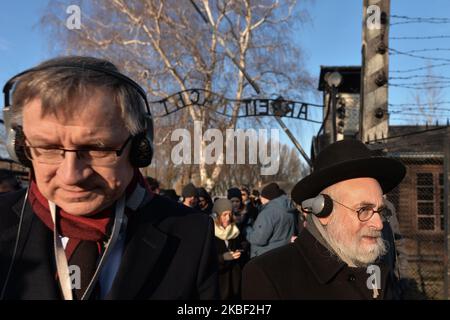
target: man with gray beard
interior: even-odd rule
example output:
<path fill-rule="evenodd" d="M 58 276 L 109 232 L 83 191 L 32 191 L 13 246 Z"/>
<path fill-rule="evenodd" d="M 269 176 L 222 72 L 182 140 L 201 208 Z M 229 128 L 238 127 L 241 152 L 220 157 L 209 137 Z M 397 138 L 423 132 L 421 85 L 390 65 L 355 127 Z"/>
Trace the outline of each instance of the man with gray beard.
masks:
<path fill-rule="evenodd" d="M 398 161 L 383 157 L 374 157 L 366 146 L 358 140 L 343 140 L 330 145 L 321 152 L 316 159 L 312 173 L 298 182 L 292 191 L 292 198 L 306 215 L 306 227 L 294 242 L 260 256 L 249 262 L 244 269 L 242 295 L 244 299 L 389 299 L 400 298 L 397 288 L 398 281 L 394 272 L 395 252 L 388 221 L 390 211 L 386 209 L 383 196 L 398 185 L 405 176 L 405 167 Z"/>

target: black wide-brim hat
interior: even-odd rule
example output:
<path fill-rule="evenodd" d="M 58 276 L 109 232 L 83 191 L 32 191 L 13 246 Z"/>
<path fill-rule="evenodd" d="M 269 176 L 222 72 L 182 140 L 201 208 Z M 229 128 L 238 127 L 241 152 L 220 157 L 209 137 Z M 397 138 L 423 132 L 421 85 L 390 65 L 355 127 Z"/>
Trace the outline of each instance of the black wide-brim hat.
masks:
<path fill-rule="evenodd" d="M 403 179 L 406 173 L 406 168 L 402 163 L 394 159 L 383 157 L 374 157 L 368 147 L 360 141 L 355 139 L 337 141 L 327 147 L 320 152 L 314 164 L 314 168 L 312 173 L 301 180 L 295 185 L 291 193 L 292 199 L 298 204 L 307 199 L 315 197 L 324 189 L 336 183 L 350 179 L 368 177 L 376 179 L 379 183 L 384 195 L 395 188 Z"/>

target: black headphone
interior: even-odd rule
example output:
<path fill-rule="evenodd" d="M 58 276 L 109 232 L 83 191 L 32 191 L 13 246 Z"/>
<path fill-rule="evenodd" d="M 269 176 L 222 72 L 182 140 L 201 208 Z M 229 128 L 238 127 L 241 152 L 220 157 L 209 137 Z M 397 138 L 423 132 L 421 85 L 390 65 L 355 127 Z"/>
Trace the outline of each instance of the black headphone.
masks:
<path fill-rule="evenodd" d="M 314 198 L 312 198 L 302 201 L 301 206 L 304 212 L 312 214 L 320 218 L 323 218 L 328 216 L 332 213 L 333 209 L 333 201 L 329 195 L 325 194 L 320 194 Z"/>
<path fill-rule="evenodd" d="M 144 101 L 147 113 L 145 117 L 145 131 L 138 133 L 132 137 L 130 155 L 130 161 L 133 167 L 145 167 L 151 164 L 153 153 L 153 121 L 145 91 L 135 81 L 121 73 L 104 68 L 78 63 L 71 63 L 69 64 L 59 63 L 28 69 L 16 75 L 6 82 L 3 88 L 4 100 L 4 120 L 7 137 L 6 145 L 8 153 L 12 159 L 27 167 L 32 167 L 31 161 L 26 157 L 24 148 L 25 142 L 25 138 L 22 126 L 13 126 L 11 122 L 11 116 L 13 107 L 10 103 L 10 94 L 11 90 L 16 84 L 19 77 L 25 74 L 32 72 L 40 71 L 52 68 L 72 68 L 95 71 L 111 76 L 128 84 L 134 88 Z"/>

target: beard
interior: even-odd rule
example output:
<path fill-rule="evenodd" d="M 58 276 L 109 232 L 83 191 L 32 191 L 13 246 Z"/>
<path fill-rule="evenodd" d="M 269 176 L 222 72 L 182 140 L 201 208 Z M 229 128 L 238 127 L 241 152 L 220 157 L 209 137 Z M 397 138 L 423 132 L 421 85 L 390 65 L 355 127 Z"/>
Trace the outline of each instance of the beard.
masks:
<path fill-rule="evenodd" d="M 325 230 L 328 236 L 329 243 L 333 249 L 337 251 L 338 256 L 343 256 L 357 267 L 364 267 L 376 261 L 380 257 L 387 253 L 387 246 L 386 242 L 382 237 L 381 231 L 367 228 L 362 228 L 356 235 L 350 234 L 343 226 L 346 224 L 342 223 L 334 214 L 327 226 L 325 226 Z M 375 243 L 368 244 L 363 242 L 364 237 L 370 237 L 375 239 Z"/>

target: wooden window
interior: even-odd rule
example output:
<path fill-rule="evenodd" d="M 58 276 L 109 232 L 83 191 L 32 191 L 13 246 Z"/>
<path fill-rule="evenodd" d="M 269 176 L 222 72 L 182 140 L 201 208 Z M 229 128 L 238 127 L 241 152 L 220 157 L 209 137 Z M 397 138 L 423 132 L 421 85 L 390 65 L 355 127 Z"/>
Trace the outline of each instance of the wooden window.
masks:
<path fill-rule="evenodd" d="M 431 172 L 416 172 L 416 193 L 417 215 L 417 230 L 427 232 L 438 232 L 444 230 L 444 214 L 443 210 L 444 206 L 443 199 L 443 174 L 435 171 Z"/>

